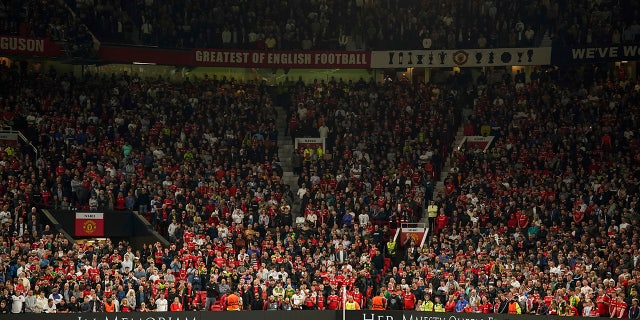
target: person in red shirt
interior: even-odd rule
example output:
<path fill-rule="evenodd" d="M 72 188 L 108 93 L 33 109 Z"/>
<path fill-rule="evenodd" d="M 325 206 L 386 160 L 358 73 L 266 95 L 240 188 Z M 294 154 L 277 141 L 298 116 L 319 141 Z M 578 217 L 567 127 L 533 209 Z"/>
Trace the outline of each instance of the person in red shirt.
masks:
<path fill-rule="evenodd" d="M 308 292 L 308 294 L 305 298 L 303 308 L 303 310 L 313 310 L 316 308 L 317 300 L 317 295 L 309 294 Z"/>
<path fill-rule="evenodd" d="M 579 223 L 583 221 L 585 217 L 585 212 L 583 211 L 578 210 L 574 210 L 572 215 L 573 219 L 574 222 Z"/>
<path fill-rule="evenodd" d="M 445 305 L 445 312 L 447 312 L 451 313 L 455 312 L 456 302 L 455 296 L 454 295 L 450 295 Z"/>
<path fill-rule="evenodd" d="M 125 208 L 125 198 L 123 193 L 121 192 L 119 192 L 117 197 L 116 200 L 116 210 L 124 210 Z"/>
<path fill-rule="evenodd" d="M 180 301 L 179 297 L 175 297 L 173 302 L 171 303 L 170 307 L 170 311 L 174 312 L 179 311 L 183 311 L 183 307 L 181 302 Z"/>
<path fill-rule="evenodd" d="M 334 290 L 331 290 L 331 294 L 327 297 L 327 310 L 338 310 L 340 303 L 340 299 L 338 295 L 337 296 Z"/>
<path fill-rule="evenodd" d="M 598 311 L 599 316 L 604 317 L 610 316 L 609 315 L 609 311 L 611 303 L 611 300 L 609 296 L 605 291 L 604 289 L 600 289 L 599 295 L 595 298 L 597 313 Z"/>
<path fill-rule="evenodd" d="M 316 298 L 316 304 L 317 310 L 325 310 L 326 308 L 325 298 L 323 294 L 323 287 L 324 286 L 320 285 L 320 289 L 318 290 L 318 294 Z"/>
<path fill-rule="evenodd" d="M 612 300 L 611 307 L 610 311 L 611 317 L 616 318 L 627 318 L 628 316 L 628 306 L 626 302 L 625 303 L 624 298 L 622 294 L 621 294 L 616 297 L 614 304 L 613 299 Z"/>
<path fill-rule="evenodd" d="M 513 214 L 510 214 L 509 218 L 507 221 L 507 227 L 510 229 L 515 229 L 518 225 L 518 220 L 515 214 L 511 213 Z"/>
<path fill-rule="evenodd" d="M 618 306 L 618 301 L 615 295 L 615 294 L 611 296 L 610 301 L 609 307 L 608 314 L 610 314 L 610 317 L 613 318 L 617 317 L 616 310 L 617 312 Z"/>
<path fill-rule="evenodd" d="M 353 296 L 354 300 L 358 305 L 363 306 L 364 306 L 364 296 L 360 291 L 358 287 L 354 287 L 354 292 L 350 295 Z"/>
<path fill-rule="evenodd" d="M 415 295 L 411 292 L 409 287 L 408 286 L 402 294 L 403 299 L 404 303 L 404 310 L 413 310 L 415 309 L 416 299 Z"/>
<path fill-rule="evenodd" d="M 445 190 L 447 194 L 448 195 L 452 194 L 455 191 L 456 187 L 452 181 L 451 179 L 445 186 Z"/>
<path fill-rule="evenodd" d="M 447 216 L 445 214 L 443 210 L 442 209 L 437 217 L 436 216 L 435 223 L 435 227 L 436 225 L 434 232 L 437 233 L 441 230 L 445 228 L 447 225 L 449 220 Z"/>
<path fill-rule="evenodd" d="M 516 215 L 518 219 L 518 227 L 521 229 L 527 228 L 529 225 L 529 217 L 526 213 L 522 211 L 518 211 L 516 214 Z"/>
<path fill-rule="evenodd" d="M 486 296 L 485 295 L 482 299 L 482 304 L 480 305 L 480 309 L 482 313 L 487 314 L 493 313 L 494 308 L 493 307 L 493 306 Z"/>
<path fill-rule="evenodd" d="M 124 299 L 122 299 L 120 308 L 120 312 L 132 312 L 132 310 L 128 303 L 128 301 L 125 297 Z"/>

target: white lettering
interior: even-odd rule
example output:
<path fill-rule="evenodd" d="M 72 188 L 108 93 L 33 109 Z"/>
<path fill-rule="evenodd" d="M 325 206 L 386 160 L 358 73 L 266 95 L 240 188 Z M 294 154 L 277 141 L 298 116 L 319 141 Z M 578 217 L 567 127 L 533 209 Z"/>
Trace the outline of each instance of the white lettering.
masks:
<path fill-rule="evenodd" d="M 616 47 L 611 47 L 609 51 L 609 57 L 612 58 L 617 58 L 618 56 L 618 49 L 620 48 Z"/>
<path fill-rule="evenodd" d="M 30 52 L 44 52 L 44 40 L 30 39 L 21 38 L 13 37 L 0 37 L 0 49 L 7 50 L 19 51 Z"/>
<path fill-rule="evenodd" d="M 573 59 L 583 59 L 585 56 L 585 49 L 572 49 L 572 55 Z"/>
<path fill-rule="evenodd" d="M 599 55 L 599 57 L 606 57 L 608 52 L 609 52 L 609 48 L 597 48 L 597 51 Z"/>
<path fill-rule="evenodd" d="M 370 318 L 368 318 L 366 313 L 363 313 L 363 320 L 375 320 L 375 315 L 372 313 Z"/>
<path fill-rule="evenodd" d="M 613 59 L 620 57 L 620 47 L 599 47 L 597 48 L 576 48 L 572 49 L 572 58 L 577 60 L 581 59 L 610 58 Z M 637 48 L 636 46 L 624 46 L 623 49 L 623 54 L 626 56 L 633 56 L 636 54 Z"/>
<path fill-rule="evenodd" d="M 638 46 L 624 46 L 623 50 L 624 54 L 624 56 L 633 56 L 640 55 L 640 50 L 638 50 Z"/>
<path fill-rule="evenodd" d="M 283 52 L 279 53 L 267 53 L 257 52 L 251 53 L 247 52 L 217 51 L 195 50 L 195 61 L 200 62 L 238 64 L 262 64 L 264 63 L 272 65 L 310 65 L 314 64 L 321 65 L 345 65 L 349 64 L 354 65 L 367 64 L 367 57 L 363 54 L 341 53 L 320 53 L 316 54 Z M 11 48 L 13 44 L 7 37 L 0 45 L 7 48 Z M 36 48 L 37 42 L 25 42 L 26 50 L 30 48 Z M 16 47 L 20 44 L 16 42 Z"/>

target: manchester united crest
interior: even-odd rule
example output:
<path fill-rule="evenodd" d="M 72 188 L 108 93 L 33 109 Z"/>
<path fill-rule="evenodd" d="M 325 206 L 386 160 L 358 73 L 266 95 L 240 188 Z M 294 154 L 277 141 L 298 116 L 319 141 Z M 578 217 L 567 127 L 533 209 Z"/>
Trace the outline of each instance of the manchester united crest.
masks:
<path fill-rule="evenodd" d="M 82 227 L 84 231 L 88 234 L 91 234 L 95 232 L 97 228 L 97 224 L 92 220 L 89 220 L 85 221 Z"/>

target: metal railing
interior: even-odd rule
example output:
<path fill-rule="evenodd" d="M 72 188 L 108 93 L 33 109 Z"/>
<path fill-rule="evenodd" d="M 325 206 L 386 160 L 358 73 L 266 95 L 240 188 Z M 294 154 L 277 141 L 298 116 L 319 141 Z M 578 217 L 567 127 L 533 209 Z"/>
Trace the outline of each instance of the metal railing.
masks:
<path fill-rule="evenodd" d="M 10 126 L 2 126 L 0 129 L 0 140 L 14 140 L 23 144 L 24 145 L 29 147 L 34 154 L 34 163 L 37 162 L 39 156 L 39 152 L 37 148 L 33 145 L 29 139 L 22 134 L 22 132 L 15 130 Z"/>

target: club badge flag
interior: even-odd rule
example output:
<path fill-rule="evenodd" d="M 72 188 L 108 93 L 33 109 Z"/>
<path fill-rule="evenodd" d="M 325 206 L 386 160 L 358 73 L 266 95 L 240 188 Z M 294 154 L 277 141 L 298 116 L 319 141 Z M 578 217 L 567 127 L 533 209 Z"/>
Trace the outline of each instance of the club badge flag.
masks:
<path fill-rule="evenodd" d="M 75 225 L 75 237 L 100 237 L 104 236 L 104 213 L 96 213 L 76 212 Z"/>

